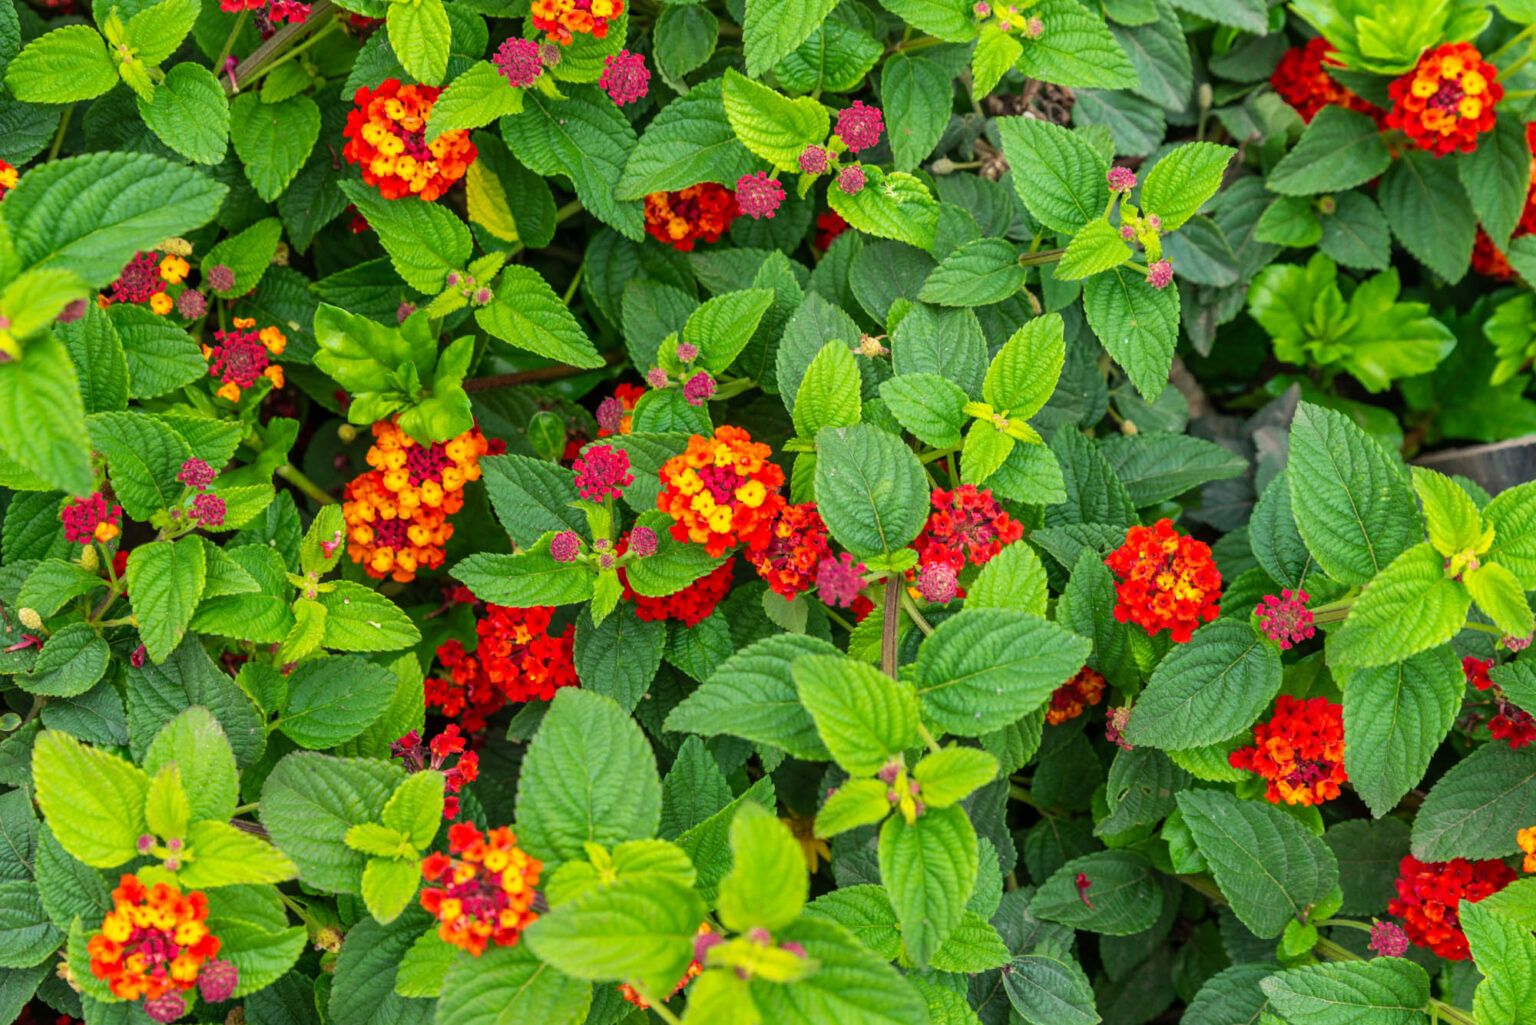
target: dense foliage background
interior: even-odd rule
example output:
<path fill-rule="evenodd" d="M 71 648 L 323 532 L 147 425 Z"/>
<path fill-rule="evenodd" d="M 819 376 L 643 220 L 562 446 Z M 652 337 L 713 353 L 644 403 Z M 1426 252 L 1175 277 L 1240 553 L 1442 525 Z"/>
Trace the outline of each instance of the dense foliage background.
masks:
<path fill-rule="evenodd" d="M 1536 1021 L 1536 622 L 1536 484 L 1518 445 L 1499 472 L 1459 448 L 1535 434 L 1536 5 L 1527 0 L 724 0 L 0 0 L 0 1021 L 260 1025 L 637 1025 L 1092 1025 L 1405 1025 Z"/>

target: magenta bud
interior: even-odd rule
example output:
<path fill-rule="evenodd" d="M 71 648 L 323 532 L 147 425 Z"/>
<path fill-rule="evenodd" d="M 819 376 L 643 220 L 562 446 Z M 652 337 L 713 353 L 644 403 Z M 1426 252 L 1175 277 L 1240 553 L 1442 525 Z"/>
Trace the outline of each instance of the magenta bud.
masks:
<path fill-rule="evenodd" d="M 694 959 L 702 963 L 704 962 L 708 951 L 715 946 L 723 942 L 724 938 L 719 934 L 713 931 L 696 934 L 693 943 Z"/>
<path fill-rule="evenodd" d="M 747 937 L 751 942 L 763 945 L 772 943 L 772 937 L 768 930 L 761 927 L 754 927 L 747 932 Z"/>
<path fill-rule="evenodd" d="M 794 941 L 790 941 L 780 945 L 780 949 L 799 957 L 804 958 L 806 954 L 804 947 L 800 944 Z"/>
<path fill-rule="evenodd" d="M 143 834 L 138 837 L 136 841 L 136 848 L 140 854 L 148 854 L 155 844 L 155 837 L 151 834 Z"/>

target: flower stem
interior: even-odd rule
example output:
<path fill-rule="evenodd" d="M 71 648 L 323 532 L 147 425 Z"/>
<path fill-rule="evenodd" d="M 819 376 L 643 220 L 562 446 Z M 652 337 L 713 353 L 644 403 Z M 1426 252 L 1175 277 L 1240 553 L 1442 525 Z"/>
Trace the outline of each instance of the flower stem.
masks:
<path fill-rule="evenodd" d="M 301 24 L 290 24 L 281 29 L 249 55 L 227 76 L 229 80 L 225 84 L 225 92 L 232 95 L 237 92 L 240 83 L 253 77 L 254 73 L 276 53 L 286 46 L 292 39 L 320 28 L 323 23 L 333 19 L 335 7 L 330 0 L 318 0 L 311 9 L 309 18 Z"/>
<path fill-rule="evenodd" d="M 1527 26 L 1518 33 L 1512 37 L 1486 57 L 1488 61 L 1496 63 L 1498 59 L 1514 48 L 1523 40 L 1529 38 L 1536 33 L 1536 23 Z"/>
<path fill-rule="evenodd" d="M 941 748 L 936 739 L 919 718 L 917 725 L 920 736 L 932 753 L 940 753 Z"/>
<path fill-rule="evenodd" d="M 336 504 L 336 499 L 322 489 L 295 467 L 285 463 L 277 468 L 276 475 L 291 484 L 308 497 L 322 505 Z"/>
<path fill-rule="evenodd" d="M 899 586 L 900 595 L 903 609 L 916 626 L 927 636 L 933 633 L 934 629 L 919 610 L 904 586 Z"/>
<path fill-rule="evenodd" d="M 647 988 L 638 982 L 632 982 L 631 986 L 649 1006 L 650 1010 L 670 1025 L 682 1025 L 681 1021 L 665 1004 L 658 1001 L 651 995 Z"/>
<path fill-rule="evenodd" d="M 1023 267 L 1036 266 L 1058 262 L 1065 252 L 1065 248 L 1056 248 L 1026 254 L 1018 258 L 1018 263 Z"/>
<path fill-rule="evenodd" d="M 465 392 L 487 391 L 527 383 L 532 383 L 558 379 L 590 372 L 593 368 L 571 367 L 563 363 L 523 371 L 466 380 L 463 385 Z M 603 354 L 605 365 L 610 366 L 627 358 L 627 353 L 621 350 Z"/>
<path fill-rule="evenodd" d="M 45 162 L 50 162 L 57 157 L 61 149 L 65 134 L 71 119 L 74 107 L 70 105 L 65 107 Z"/>
<path fill-rule="evenodd" d="M 253 73 L 247 76 L 247 84 L 253 83 L 278 67 L 290 61 L 315 45 L 328 35 L 339 29 L 341 22 L 334 19 L 321 28 L 306 40 L 273 61 L 261 67 Z"/>
<path fill-rule="evenodd" d="M 225 62 L 230 55 L 235 44 L 248 19 L 249 11 L 242 8 L 236 19 L 234 26 L 213 65 L 215 75 L 222 75 Z"/>

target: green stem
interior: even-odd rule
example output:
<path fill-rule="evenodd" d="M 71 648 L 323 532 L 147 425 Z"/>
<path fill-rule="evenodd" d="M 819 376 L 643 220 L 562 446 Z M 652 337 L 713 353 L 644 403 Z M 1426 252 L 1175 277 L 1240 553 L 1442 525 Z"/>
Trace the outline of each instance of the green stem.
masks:
<path fill-rule="evenodd" d="M 682 1025 L 681 1020 L 667 1007 L 652 996 L 646 987 L 638 982 L 632 982 L 631 986 L 649 1006 L 650 1010 L 670 1025 Z"/>
<path fill-rule="evenodd" d="M 584 261 L 577 269 L 562 298 L 564 305 L 569 306 L 582 279 L 584 270 Z"/>
<path fill-rule="evenodd" d="M 855 628 L 854 624 L 850 623 L 847 619 L 837 612 L 830 606 L 823 602 L 822 604 L 825 614 L 832 620 L 844 629 L 851 633 Z"/>
<path fill-rule="evenodd" d="M 1498 59 L 1514 48 L 1523 40 L 1536 34 L 1536 23 L 1532 23 L 1512 37 L 1486 57 L 1488 61 L 1496 63 Z"/>
<path fill-rule="evenodd" d="M 224 65 L 226 60 L 230 55 L 238 37 L 245 26 L 250 11 L 242 9 L 237 17 L 235 24 L 213 65 L 215 76 L 222 76 L 224 72 Z"/>
<path fill-rule="evenodd" d="M 936 753 L 940 752 L 941 748 L 936 739 L 919 718 L 917 725 L 920 736 L 928 747 L 931 752 Z"/>
<path fill-rule="evenodd" d="M 899 586 L 902 607 L 916 626 L 928 637 L 935 630 L 922 614 L 909 594 L 905 586 Z"/>
<path fill-rule="evenodd" d="M 260 802 L 238 805 L 230 814 L 230 818 L 257 810 Z"/>
<path fill-rule="evenodd" d="M 1374 928 L 1371 924 L 1350 919 L 1336 918 L 1332 918 L 1311 924 L 1320 929 L 1330 927 L 1343 927 L 1355 929 L 1369 933 Z"/>
<path fill-rule="evenodd" d="M 1532 46 L 1525 53 L 1499 72 L 1496 78 L 1496 82 L 1503 82 L 1529 63 L 1536 54 L 1536 46 Z"/>
<path fill-rule="evenodd" d="M 1504 632 L 1496 626 L 1468 621 L 1464 626 L 1464 628 L 1488 633 L 1500 637 L 1504 636 Z"/>
<path fill-rule="evenodd" d="M 961 450 L 959 445 L 948 448 L 935 450 L 920 456 L 920 462 L 926 464 L 941 460 Z"/>
<path fill-rule="evenodd" d="M 275 60 L 261 67 L 246 77 L 245 84 L 251 85 L 273 70 L 292 60 L 314 46 L 320 41 L 340 28 L 340 20 L 332 20 L 307 39 Z"/>
<path fill-rule="evenodd" d="M 532 383 L 558 379 L 590 372 L 595 368 L 582 368 L 559 364 L 529 370 L 466 380 L 463 385 L 465 392 L 474 392 L 497 389 L 527 383 Z M 604 354 L 605 365 L 611 365 L 622 361 L 628 357 L 625 351 L 614 351 Z"/>
<path fill-rule="evenodd" d="M 1018 261 L 1020 265 L 1025 267 L 1041 265 L 1058 262 L 1066 251 L 1063 247 L 1030 253 L 1020 257 Z"/>
<path fill-rule="evenodd" d="M 57 157 L 61 149 L 67 129 L 73 113 L 73 105 L 64 108 L 59 125 L 51 145 L 45 162 L 50 162 Z"/>
<path fill-rule="evenodd" d="M 336 499 L 322 489 L 296 468 L 286 463 L 277 468 L 276 475 L 294 486 L 308 497 L 322 505 L 336 504 Z"/>

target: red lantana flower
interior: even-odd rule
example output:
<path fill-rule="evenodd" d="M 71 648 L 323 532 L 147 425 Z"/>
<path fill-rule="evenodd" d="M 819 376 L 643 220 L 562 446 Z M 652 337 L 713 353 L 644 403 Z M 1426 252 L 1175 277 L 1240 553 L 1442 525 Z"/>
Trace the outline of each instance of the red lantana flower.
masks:
<path fill-rule="evenodd" d="M 646 231 L 657 240 L 684 252 L 692 251 L 696 242 L 716 242 L 728 229 L 740 212 L 733 192 L 713 182 L 703 182 L 676 191 L 652 193 L 646 196 L 644 215 Z"/>
<path fill-rule="evenodd" d="M 786 502 L 779 492 L 785 481 L 783 470 L 767 460 L 772 450 L 765 444 L 753 442 L 749 433 L 742 428 L 726 425 L 718 427 L 711 438 L 693 434 L 684 453 L 666 460 L 659 472 L 663 487 L 657 507 L 675 520 L 670 532 L 676 540 L 705 545 L 710 556 L 718 558 L 736 544 L 746 544 L 752 552 L 762 551 L 772 539 L 772 523 Z"/>
<path fill-rule="evenodd" d="M 1467 939 L 1459 924 L 1459 906 L 1462 901 L 1478 902 L 1503 889 L 1517 878 L 1516 873 L 1499 860 L 1470 861 L 1460 857 L 1447 862 L 1424 863 L 1410 855 L 1403 858 L 1396 884 L 1398 896 L 1389 902 L 1388 912 L 1403 919 L 1405 931 L 1412 942 L 1448 960 L 1464 960 L 1470 954 Z"/>
<path fill-rule="evenodd" d="M 947 565 L 958 575 L 967 564 L 982 565 L 989 561 L 1006 545 L 1023 537 L 1023 526 L 1008 515 L 994 498 L 990 489 L 979 490 L 973 485 L 966 484 L 952 490 L 934 489 L 929 496 L 932 510 L 922 530 L 911 544 L 918 553 L 921 567 L 939 563 Z"/>
<path fill-rule="evenodd" d="M 1046 723 L 1056 725 L 1080 716 L 1088 706 L 1097 706 L 1102 700 L 1106 682 L 1103 676 L 1085 665 L 1070 679 L 1053 692 L 1046 714 Z"/>
<path fill-rule="evenodd" d="M 1122 580 L 1117 586 L 1116 620 L 1140 624 L 1150 637 L 1167 628 L 1174 643 L 1186 643 L 1196 627 L 1217 617 L 1221 588 L 1221 577 L 1206 543 L 1178 534 L 1169 519 L 1163 518 L 1152 527 L 1130 527 L 1125 543 L 1104 561 Z"/>
<path fill-rule="evenodd" d="M 1228 758 L 1233 767 L 1257 773 L 1268 781 L 1267 797 L 1270 802 L 1312 806 L 1340 796 L 1340 785 L 1348 779 L 1343 765 L 1344 749 L 1343 706 L 1317 696 L 1306 701 L 1282 694 L 1276 701 L 1272 718 L 1253 727 L 1254 745 L 1233 751 Z"/>
<path fill-rule="evenodd" d="M 474 161 L 478 153 L 466 130 L 450 130 L 429 143 L 425 137 L 426 125 L 441 88 L 421 85 L 402 85 L 398 79 L 388 79 L 374 89 L 359 88 L 354 98 L 355 109 L 350 112 L 344 134 L 348 141 L 343 149 L 343 158 L 360 167 L 365 183 L 378 187 L 384 198 L 397 199 L 414 194 L 427 201 L 436 200 L 466 173 L 468 165 Z"/>
<path fill-rule="evenodd" d="M 813 503 L 784 506 L 773 524 L 771 540 L 763 550 L 752 554 L 750 558 L 759 576 L 769 584 L 770 590 L 790 600 L 815 585 L 819 564 L 832 556 L 827 539 L 827 531 Z"/>
<path fill-rule="evenodd" d="M 433 853 L 422 862 L 421 872 L 428 885 L 420 894 L 421 906 L 440 921 L 438 936 L 477 958 L 489 944 L 512 947 L 538 916 L 531 909 L 543 864 L 516 845 L 516 835 L 505 826 L 483 834 L 471 823 L 456 823 L 448 828 L 449 854 Z"/>
<path fill-rule="evenodd" d="M 1324 106 L 1333 105 L 1379 115 L 1379 110 L 1337 82 L 1330 73 L 1326 57 L 1335 49 L 1324 37 L 1315 37 L 1300 47 L 1291 47 L 1282 56 L 1270 78 L 1271 85 L 1284 100 L 1297 110 L 1303 121 L 1309 123 Z"/>
<path fill-rule="evenodd" d="M 467 652 L 458 640 L 448 640 L 437 649 L 438 659 L 450 674 L 449 679 L 429 678 L 425 685 L 426 704 L 446 716 L 461 716 L 465 730 L 473 734 L 484 728 L 486 719 L 508 703 L 551 699 L 558 688 L 580 683 L 574 667 L 574 626 L 568 625 L 555 637 L 548 632 L 553 609 L 546 606 L 518 609 L 487 604 L 485 616 L 475 625 L 479 640 L 475 652 Z"/>
<path fill-rule="evenodd" d="M 1458 151 L 1471 153 L 1476 149 L 1479 135 L 1491 131 L 1495 123 L 1495 106 L 1505 93 L 1503 87 L 1496 81 L 1497 69 L 1482 58 L 1478 50 L 1467 42 L 1442 45 L 1425 53 L 1414 69 L 1388 85 L 1393 104 L 1384 124 L 1404 131 L 1418 147 L 1439 156 Z"/>
<path fill-rule="evenodd" d="M 630 587 L 625 569 L 617 570 L 624 587 L 622 600 L 635 602 L 637 618 L 647 621 L 675 620 L 690 628 L 709 617 L 731 588 L 735 559 L 733 555 L 718 567 L 677 592 L 661 597 L 641 596 Z M 626 542 L 622 540 L 615 550 L 622 553 L 625 549 Z"/>

